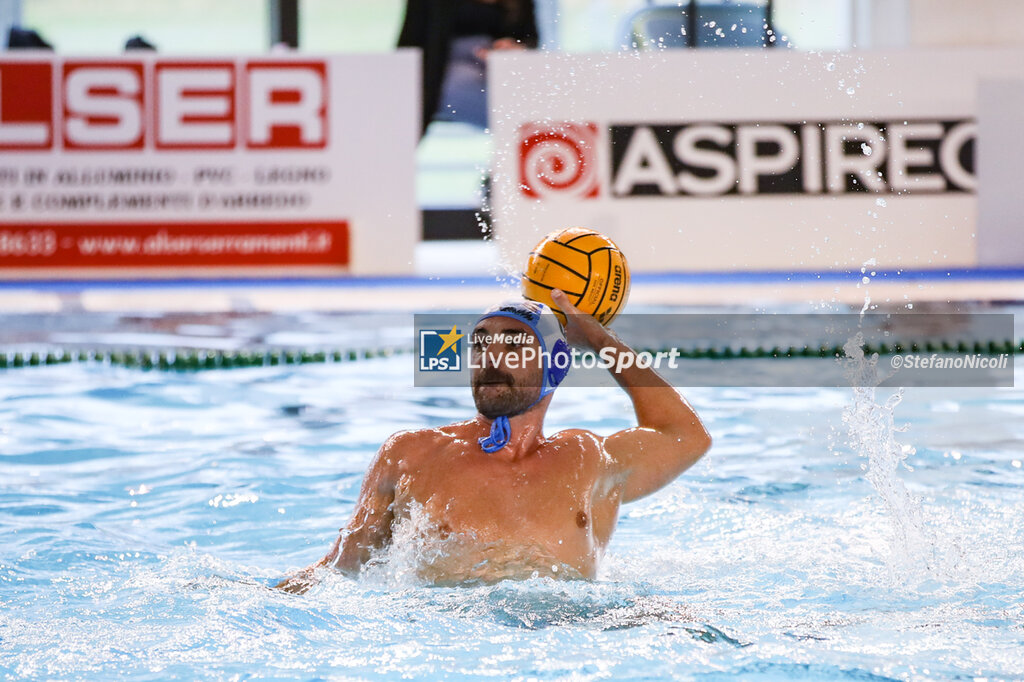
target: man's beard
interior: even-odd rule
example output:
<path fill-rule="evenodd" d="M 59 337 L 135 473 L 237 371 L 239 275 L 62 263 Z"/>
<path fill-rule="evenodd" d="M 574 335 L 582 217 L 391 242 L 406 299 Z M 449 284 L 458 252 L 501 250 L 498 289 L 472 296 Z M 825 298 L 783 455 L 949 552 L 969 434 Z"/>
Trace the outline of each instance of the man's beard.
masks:
<path fill-rule="evenodd" d="M 492 420 L 500 416 L 513 416 L 523 413 L 536 402 L 540 392 L 540 386 L 516 385 L 512 376 L 494 369 L 482 370 L 473 380 L 473 396 L 478 412 L 485 417 Z M 491 387 L 486 396 L 481 390 L 487 387 Z M 492 387 L 498 385 L 497 391 Z M 501 382 L 496 385 L 492 382 Z"/>

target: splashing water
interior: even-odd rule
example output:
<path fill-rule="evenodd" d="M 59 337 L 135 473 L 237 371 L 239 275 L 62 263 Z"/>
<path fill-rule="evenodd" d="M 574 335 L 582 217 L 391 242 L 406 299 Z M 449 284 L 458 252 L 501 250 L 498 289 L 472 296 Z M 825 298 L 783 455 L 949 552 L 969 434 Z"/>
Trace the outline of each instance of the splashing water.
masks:
<path fill-rule="evenodd" d="M 423 505 L 413 501 L 408 504 L 402 518 L 394 525 L 392 540 L 388 547 L 376 554 L 363 571 L 363 578 L 373 583 L 384 585 L 391 589 L 402 589 L 427 586 L 463 586 L 495 583 L 505 579 L 542 578 L 583 578 L 577 570 L 559 561 L 542 548 L 517 540 L 513 544 L 506 541 L 486 541 L 471 531 L 456 532 L 431 517 Z"/>
<path fill-rule="evenodd" d="M 872 258 L 863 263 L 861 268 L 862 278 L 861 283 L 866 287 L 870 284 L 870 277 L 866 274 L 869 267 L 876 265 L 876 259 Z M 860 311 L 861 320 L 863 319 L 863 315 L 871 308 L 871 300 L 870 291 L 866 288 L 865 287 L 864 303 Z M 871 271 L 871 276 L 875 275 L 875 271 Z"/>
<path fill-rule="evenodd" d="M 424 585 L 423 569 L 442 561 L 448 554 L 458 550 L 456 546 L 466 540 L 456 535 L 445 535 L 421 505 L 414 502 L 409 505 L 409 516 L 394 525 L 392 541 L 386 549 L 377 553 L 364 569 L 362 575 L 372 583 L 380 583 L 392 589 L 410 588 Z"/>
<path fill-rule="evenodd" d="M 898 474 L 900 467 L 913 472 L 906 459 L 916 452 L 914 446 L 898 441 L 895 434 L 905 432 L 909 426 L 895 426 L 895 409 L 904 400 L 902 387 L 881 403 L 876 399 L 877 386 L 884 379 L 878 367 L 878 353 L 866 357 L 863 350 L 863 334 L 859 331 L 844 347 L 844 372 L 852 387 L 854 401 L 843 410 L 843 422 L 847 425 L 851 448 L 866 461 L 866 478 L 881 498 L 892 526 L 889 562 L 894 578 L 899 576 L 910 577 L 923 571 L 927 578 L 944 579 L 951 578 L 959 552 L 947 552 L 943 558 L 941 549 L 945 544 L 925 522 L 921 501 L 912 494 Z"/>

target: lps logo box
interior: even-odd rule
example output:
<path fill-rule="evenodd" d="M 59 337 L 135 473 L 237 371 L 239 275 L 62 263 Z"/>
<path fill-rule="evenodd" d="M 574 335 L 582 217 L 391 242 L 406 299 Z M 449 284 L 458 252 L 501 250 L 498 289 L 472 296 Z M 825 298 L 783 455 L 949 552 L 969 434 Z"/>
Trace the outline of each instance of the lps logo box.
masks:
<path fill-rule="evenodd" d="M 454 324 L 449 332 L 443 329 L 420 329 L 419 371 L 442 372 L 457 372 L 461 370 L 462 345 L 460 341 L 464 336 Z"/>

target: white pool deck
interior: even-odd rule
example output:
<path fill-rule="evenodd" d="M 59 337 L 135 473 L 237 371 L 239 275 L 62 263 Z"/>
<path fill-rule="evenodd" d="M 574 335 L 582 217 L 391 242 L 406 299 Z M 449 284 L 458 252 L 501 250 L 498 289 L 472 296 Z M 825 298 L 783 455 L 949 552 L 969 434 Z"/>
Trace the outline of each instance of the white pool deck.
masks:
<path fill-rule="evenodd" d="M 481 308 L 515 293 L 514 278 L 500 279 L 495 246 L 484 242 L 427 242 L 418 246 L 415 276 L 371 278 L 311 278 L 138 280 L 0 281 L 0 314 L 79 312 L 230 312 L 347 311 L 419 311 Z M 865 285 L 860 272 L 828 273 L 671 273 L 635 274 L 629 300 L 635 305 L 766 307 L 781 304 L 827 307 L 831 305 L 862 306 L 867 296 L 872 303 L 889 308 L 969 302 L 1024 302 L 1024 268 L 984 270 L 879 271 Z"/>

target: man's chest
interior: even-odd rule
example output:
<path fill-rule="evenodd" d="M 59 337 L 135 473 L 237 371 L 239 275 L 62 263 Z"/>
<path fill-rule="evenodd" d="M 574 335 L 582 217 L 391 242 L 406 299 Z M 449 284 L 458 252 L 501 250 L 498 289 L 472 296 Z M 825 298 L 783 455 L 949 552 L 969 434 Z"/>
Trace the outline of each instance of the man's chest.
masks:
<path fill-rule="evenodd" d="M 411 469 L 400 478 L 396 490 L 397 515 L 412 502 L 418 504 L 437 525 L 455 532 L 472 532 L 476 535 L 507 538 L 527 533 L 533 535 L 564 535 L 567 531 L 587 530 L 596 478 L 581 456 L 556 461 L 539 457 L 531 461 L 497 462 L 481 457 L 452 456 L 446 459 L 439 456 L 437 461 Z"/>

